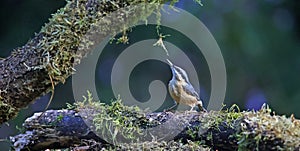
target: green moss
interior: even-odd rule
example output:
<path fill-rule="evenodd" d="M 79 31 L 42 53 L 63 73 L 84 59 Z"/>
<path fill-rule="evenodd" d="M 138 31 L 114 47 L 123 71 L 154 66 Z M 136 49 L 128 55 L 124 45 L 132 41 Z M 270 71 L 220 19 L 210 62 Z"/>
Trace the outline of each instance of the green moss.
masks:
<path fill-rule="evenodd" d="M 258 112 L 253 111 L 244 113 L 244 118 L 240 128 L 241 130 L 236 136 L 238 140 L 238 146 L 239 150 L 248 150 L 252 149 L 261 150 L 265 150 L 265 146 L 267 141 L 272 141 L 273 143 L 268 147 L 274 150 L 294 150 L 298 147 L 300 147 L 300 121 L 295 119 L 293 115 L 289 118 L 282 116 L 275 115 L 271 110 L 268 105 L 264 105 Z"/>
<path fill-rule="evenodd" d="M 121 99 L 119 98 L 115 100 L 109 105 L 101 103 L 98 101 L 93 100 L 92 94 L 88 92 L 88 97 L 84 97 L 84 101 L 77 103 L 77 110 L 82 111 L 86 111 L 86 109 L 91 109 L 90 112 L 93 112 L 90 116 L 94 117 L 91 120 L 93 124 L 96 134 L 100 136 L 101 138 L 105 138 L 108 142 L 116 143 L 125 142 L 131 142 L 137 140 L 141 137 L 145 135 L 145 133 L 141 127 L 145 127 L 149 126 L 149 127 L 155 124 L 154 122 L 150 121 L 146 118 L 146 113 L 136 106 L 127 106 L 123 104 Z M 93 111 L 98 111 L 94 113 Z"/>
<path fill-rule="evenodd" d="M 66 78 L 75 72 L 73 66 L 79 63 L 82 57 L 86 56 L 94 44 L 99 42 L 108 35 L 113 36 L 123 31 L 123 36 L 117 39 L 117 43 L 128 43 L 128 38 L 126 32 L 129 28 L 135 25 L 139 21 L 144 20 L 156 9 L 160 9 L 162 3 L 167 2 L 167 0 L 154 0 L 146 1 L 142 0 L 114 1 L 97 1 L 79 0 L 77 1 L 69 0 L 64 8 L 59 9 L 45 25 L 37 35 L 41 37 L 36 45 L 34 43 L 34 48 L 38 53 L 42 54 L 40 62 L 36 65 L 26 65 L 29 70 L 47 69 L 48 73 L 53 79 L 55 83 L 60 82 L 65 82 Z M 127 6 L 131 6 L 131 9 L 121 9 Z M 50 80 L 46 83 L 46 84 L 50 84 Z M 98 36 L 96 39 L 94 35 Z"/>
<path fill-rule="evenodd" d="M 198 136 L 198 132 L 193 129 L 189 128 L 186 132 L 193 140 Z"/>
<path fill-rule="evenodd" d="M 218 139 L 217 137 L 219 136 L 213 136 L 214 131 L 221 131 L 220 128 L 223 129 L 235 129 L 236 127 L 236 123 L 240 122 L 243 116 L 243 114 L 239 109 L 237 105 L 232 105 L 229 109 L 218 111 L 210 111 L 209 113 L 205 114 L 201 114 L 198 119 L 201 124 L 200 125 L 188 130 L 187 133 L 193 140 L 198 137 L 200 136 L 199 132 L 203 132 L 203 134 L 200 134 L 205 136 L 205 138 L 201 138 L 201 143 L 202 145 L 209 144 L 213 144 L 214 139 Z"/>
<path fill-rule="evenodd" d="M 241 112 L 240 111 L 237 105 L 234 105 L 228 109 L 220 111 L 210 111 L 209 114 L 206 115 L 205 118 L 199 117 L 199 121 L 204 124 L 203 127 L 206 128 L 214 128 L 218 129 L 220 125 L 220 124 L 224 124 L 221 126 L 226 126 L 232 128 L 233 128 L 236 121 L 243 117 L 243 113 Z"/>
<path fill-rule="evenodd" d="M 7 104 L 0 99 L 0 121 L 2 124 L 2 121 L 8 121 L 8 120 L 13 118 L 17 115 L 18 111 L 15 107 L 10 105 L 11 104 Z"/>
<path fill-rule="evenodd" d="M 137 143 L 129 144 L 124 144 L 120 145 L 117 149 L 114 150 L 161 150 L 180 151 L 198 151 L 196 150 L 206 151 L 211 150 L 208 148 L 204 148 L 202 145 L 201 147 L 201 143 L 196 141 L 195 142 L 191 141 L 186 142 L 188 143 L 183 143 L 176 141 L 177 142 L 173 141 L 168 142 L 164 141 L 156 142 L 158 141 L 154 141 L 150 142 Z"/>
<path fill-rule="evenodd" d="M 77 109 L 76 108 L 76 103 L 72 104 L 70 103 L 66 103 L 67 107 L 66 109 L 71 110 Z"/>
<path fill-rule="evenodd" d="M 42 54 L 41 62 L 37 65 L 34 66 L 26 65 L 30 70 L 44 69 L 46 68 L 49 74 L 53 79 L 55 83 L 60 82 L 65 82 L 66 78 L 75 72 L 73 66 L 79 63 L 82 57 L 84 57 L 89 52 L 93 45 L 99 42 L 98 40 L 107 36 L 113 36 L 123 31 L 123 36 L 116 38 L 117 43 L 123 43 L 127 44 L 129 41 L 126 31 L 130 30 L 129 28 L 133 26 L 138 22 L 143 20 L 146 22 L 148 16 L 156 10 L 158 28 L 159 26 L 161 17 L 160 12 L 161 4 L 167 2 L 173 5 L 179 1 L 177 0 L 150 0 L 146 1 L 142 0 L 112 1 L 97 1 L 93 2 L 86 0 L 80 0 L 76 1 L 72 0 L 68 0 L 66 6 L 63 8 L 59 9 L 45 25 L 41 30 L 39 34 L 41 38 L 33 49 Z M 124 6 L 131 6 L 130 9 L 121 9 L 126 7 Z M 198 0 L 196 2 L 200 4 L 202 2 Z M 94 35 L 98 36 L 96 39 Z M 51 83 L 49 80 L 47 84 Z"/>
<path fill-rule="evenodd" d="M 210 149 L 211 148 L 201 146 L 200 142 L 198 142 L 188 141 L 187 143 L 183 143 L 176 141 L 172 141 L 168 142 L 164 141 L 159 141 L 143 142 L 139 143 L 121 144 L 118 146 L 106 146 L 101 143 L 91 140 L 83 140 L 81 145 L 85 146 L 87 144 L 93 144 L 91 150 L 113 151 L 127 150 L 134 151 L 153 151 L 151 150 L 158 151 L 162 151 L 166 150 L 171 151 L 209 151 Z M 74 150 L 72 147 L 71 150 Z"/>
<path fill-rule="evenodd" d="M 63 115 L 61 114 L 59 115 L 58 115 L 56 119 L 58 123 L 59 122 L 62 121 L 63 117 Z"/>

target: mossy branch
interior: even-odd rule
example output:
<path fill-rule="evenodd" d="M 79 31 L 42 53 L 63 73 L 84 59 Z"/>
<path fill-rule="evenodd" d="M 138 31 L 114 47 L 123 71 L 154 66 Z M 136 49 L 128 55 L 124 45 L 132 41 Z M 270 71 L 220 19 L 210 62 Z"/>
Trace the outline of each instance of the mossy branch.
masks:
<path fill-rule="evenodd" d="M 275 115 L 267 106 L 263 106 L 261 110 L 256 112 L 252 111 L 244 112 L 237 111 L 236 105 L 225 111 L 211 111 L 207 113 L 191 112 L 174 113 L 170 112 L 146 113 L 135 107 L 124 106 L 119 100 L 110 105 L 106 105 L 88 100 L 78 104 L 74 110 L 49 110 L 39 120 L 40 113 L 37 113 L 25 121 L 24 125 L 26 132 L 10 138 L 16 149 L 21 149 L 39 150 L 48 148 L 69 148 L 84 147 L 90 150 L 98 150 L 102 148 L 109 150 L 111 149 L 124 150 L 173 150 L 202 150 L 206 149 L 221 150 L 300 150 L 300 121 L 295 119 L 292 115 L 289 119 L 284 116 Z M 127 137 L 131 134 L 137 134 L 133 137 Z M 111 138 L 115 139 L 112 146 Z M 117 137 L 113 137 L 108 134 L 114 134 Z M 89 126 L 85 125 L 88 123 L 94 123 Z M 107 123 L 112 124 L 107 127 Z M 126 133 L 129 129 L 131 133 Z M 117 132 L 116 134 L 109 132 Z"/>
<path fill-rule="evenodd" d="M 96 0 L 69 0 L 65 6 L 57 11 L 44 26 L 39 33 L 26 44 L 20 48 L 16 48 L 9 57 L 0 60 L 0 124 L 1 124 L 15 117 L 20 109 L 26 107 L 33 101 L 39 97 L 47 93 L 51 90 L 52 78 L 55 85 L 66 80 L 70 75 L 74 73 L 74 65 L 80 63 L 81 58 L 87 55 L 92 49 L 94 45 L 109 35 L 113 35 L 125 29 L 134 25 L 139 21 L 145 20 L 160 4 L 169 0 L 112 0 L 108 1 Z"/>

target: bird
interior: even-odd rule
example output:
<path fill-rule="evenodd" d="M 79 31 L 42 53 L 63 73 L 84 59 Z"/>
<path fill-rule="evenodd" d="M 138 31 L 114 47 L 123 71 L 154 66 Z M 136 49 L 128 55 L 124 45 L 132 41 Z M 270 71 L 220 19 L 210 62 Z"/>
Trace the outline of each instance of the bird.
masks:
<path fill-rule="evenodd" d="M 193 86 L 190 82 L 187 74 L 186 71 L 179 67 L 175 65 L 168 59 L 167 60 L 167 61 L 169 65 L 172 72 L 172 79 L 169 81 L 168 88 L 170 95 L 174 101 L 176 103 L 175 104 L 167 110 L 171 110 L 179 104 L 182 104 L 187 105 L 191 107 L 190 111 L 192 111 L 196 105 L 197 107 L 198 105 L 199 110 L 205 112 L 207 112 L 205 108 L 204 109 L 203 104 L 198 94 L 195 90 Z"/>

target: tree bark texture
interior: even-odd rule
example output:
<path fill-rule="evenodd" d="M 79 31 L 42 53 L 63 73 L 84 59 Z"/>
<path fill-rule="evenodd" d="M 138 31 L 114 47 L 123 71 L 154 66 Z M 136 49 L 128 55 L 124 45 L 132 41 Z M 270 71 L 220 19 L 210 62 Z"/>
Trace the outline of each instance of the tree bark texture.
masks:
<path fill-rule="evenodd" d="M 90 121 L 90 117 L 95 118 L 95 114 L 100 112 L 97 110 L 84 108 L 80 112 L 72 110 L 50 110 L 45 113 L 41 119 L 37 119 L 41 113 L 37 113 L 33 116 L 29 118 L 24 122 L 25 132 L 16 136 L 10 138 L 14 147 L 18 150 L 39 150 L 49 148 L 70 148 L 82 145 L 82 142 L 93 142 L 98 145 L 86 145 L 80 146 L 93 150 L 95 146 L 108 149 L 114 148 L 127 150 L 133 147 L 140 149 L 146 150 L 152 147 L 161 146 L 158 150 L 165 149 L 173 145 L 173 143 L 179 143 L 181 147 L 192 142 L 201 142 L 193 149 L 198 150 L 202 150 L 204 146 L 214 150 L 294 150 L 300 150 L 300 121 L 293 118 L 293 116 L 289 118 L 282 116 L 274 115 L 269 109 L 264 108 L 259 111 L 255 112 L 215 111 L 211 111 L 207 113 L 191 112 L 178 112 L 174 113 L 170 112 L 149 113 L 145 114 L 145 119 L 139 117 L 140 121 L 147 121 L 137 125 L 144 131 L 142 138 L 132 143 L 120 143 L 117 145 L 109 143 L 100 135 L 95 135 L 95 131 L 91 131 L 92 127 L 87 125 Z M 103 130 L 107 131 L 112 130 L 109 128 Z M 150 127 L 148 123 L 152 123 Z M 106 127 L 103 123 L 102 127 Z M 169 146 L 165 144 L 171 143 Z"/>
<path fill-rule="evenodd" d="M 163 3 L 167 1 L 155 0 L 113 0 L 109 1 L 95 0 L 69 0 L 64 8 L 59 9 L 42 28 L 40 32 L 35 35 L 28 43 L 21 47 L 13 50 L 10 56 L 4 59 L 0 60 L 0 125 L 16 116 L 19 110 L 27 106 L 33 101 L 51 90 L 53 84 L 63 83 L 70 75 L 74 73 L 74 65 L 80 63 L 81 58 L 87 55 L 93 47 L 95 43 L 99 42 L 109 35 L 113 35 L 134 25 L 139 21 L 144 20 L 159 6 L 159 2 Z M 155 4 L 151 6 L 149 3 Z"/>

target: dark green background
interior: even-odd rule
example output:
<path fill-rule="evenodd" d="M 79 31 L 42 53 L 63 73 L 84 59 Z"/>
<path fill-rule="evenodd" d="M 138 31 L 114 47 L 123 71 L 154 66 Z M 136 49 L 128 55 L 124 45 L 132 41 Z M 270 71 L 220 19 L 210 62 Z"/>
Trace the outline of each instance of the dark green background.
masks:
<path fill-rule="evenodd" d="M 262 0 L 258 1 L 248 0 L 217 0 L 203 1 L 204 6 L 200 7 L 191 0 L 182 0 L 176 6 L 184 9 L 190 12 L 196 16 L 206 25 L 217 41 L 222 51 L 226 66 L 227 74 L 227 91 L 225 103 L 229 106 L 235 103 L 239 105 L 242 109 L 258 109 L 265 101 L 279 114 L 285 114 L 288 116 L 293 113 L 300 119 L 300 77 L 300 49 L 299 38 L 300 30 L 299 26 L 300 8 L 300 2 L 295 0 Z M 9 55 L 12 49 L 23 45 L 38 32 L 51 15 L 59 8 L 64 6 L 65 2 L 61 0 L 3 0 L 0 6 L 0 57 L 5 57 Z M 135 83 L 156 79 L 160 79 L 164 82 L 167 83 L 171 75 L 168 71 L 163 75 L 159 74 L 160 70 L 169 70 L 167 66 L 157 61 L 147 61 L 137 66 L 132 74 L 131 81 L 134 81 L 132 85 L 132 91 L 136 98 L 143 100 L 147 100 L 147 92 L 148 85 L 144 85 L 141 89 L 135 90 Z M 0 134 L 1 138 L 7 138 L 8 136 L 17 134 L 16 125 L 20 127 L 25 118 L 32 115 L 35 111 L 42 111 L 47 103 L 49 94 L 37 102 L 22 111 L 17 118 L 0 128 Z M 56 94 L 50 108 L 55 109 L 65 108 L 65 102 L 74 102 L 71 86 L 70 78 L 65 85 L 60 85 L 56 90 Z M 199 73 L 199 80 L 201 84 L 201 95 L 205 105 L 210 91 L 210 80 L 207 66 L 204 61 L 195 66 L 200 68 Z M 188 55 L 193 59 L 194 53 L 189 51 L 194 49 L 188 42 L 182 38 L 178 38 L 170 37 L 168 41 L 174 42 L 185 47 Z M 146 35 L 145 27 L 139 27 L 133 30 L 133 34 L 140 35 L 141 39 L 148 37 L 155 37 L 154 28 L 149 28 Z M 116 52 L 121 50 L 125 47 L 118 45 L 109 46 L 110 50 L 105 56 L 110 57 L 107 62 L 111 63 L 110 59 L 115 59 Z M 108 100 L 111 92 L 107 90 L 102 99 Z M 8 150 L 8 143 L 0 143 L 0 146 L 5 146 L 0 150 Z M 99 88 L 106 88 L 105 84 L 99 82 Z M 131 35 L 131 42 L 138 41 L 135 37 Z M 171 102 L 169 97 L 166 101 Z"/>

